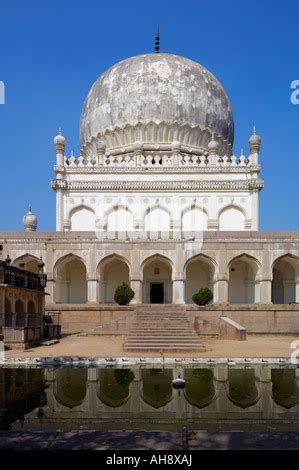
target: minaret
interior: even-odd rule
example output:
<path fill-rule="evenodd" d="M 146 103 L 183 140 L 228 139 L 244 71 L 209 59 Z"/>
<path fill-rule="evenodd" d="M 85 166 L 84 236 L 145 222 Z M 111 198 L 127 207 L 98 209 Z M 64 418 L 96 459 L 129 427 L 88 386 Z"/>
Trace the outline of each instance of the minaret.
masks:
<path fill-rule="evenodd" d="M 249 139 L 250 159 L 252 165 L 258 166 L 258 156 L 260 151 L 261 143 L 261 137 L 256 134 L 256 129 L 254 125 L 253 129 L 253 133 Z M 252 208 L 251 206 L 252 214 L 252 230 L 259 230 L 259 196 L 258 191 L 252 191 L 251 197 L 252 203 Z M 255 177 L 257 177 L 259 170 L 257 170 Z"/>
<path fill-rule="evenodd" d="M 65 170 L 64 157 L 65 151 L 66 141 L 65 137 L 61 133 L 61 128 L 59 128 L 59 133 L 54 138 L 54 143 L 56 151 L 56 165 L 54 166 L 54 170 L 56 173 L 56 177 L 58 185 L 56 187 L 56 231 L 63 231 L 63 220 L 64 216 L 63 205 L 63 188 L 59 187 L 65 177 Z"/>

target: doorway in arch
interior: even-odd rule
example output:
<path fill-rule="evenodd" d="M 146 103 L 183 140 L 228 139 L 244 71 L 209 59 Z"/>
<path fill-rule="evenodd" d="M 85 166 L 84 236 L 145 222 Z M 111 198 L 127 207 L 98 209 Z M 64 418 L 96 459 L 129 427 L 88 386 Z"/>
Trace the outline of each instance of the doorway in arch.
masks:
<path fill-rule="evenodd" d="M 158 283 L 151 283 L 150 286 L 150 303 L 153 304 L 160 304 L 164 303 L 164 283 L 160 282 Z"/>

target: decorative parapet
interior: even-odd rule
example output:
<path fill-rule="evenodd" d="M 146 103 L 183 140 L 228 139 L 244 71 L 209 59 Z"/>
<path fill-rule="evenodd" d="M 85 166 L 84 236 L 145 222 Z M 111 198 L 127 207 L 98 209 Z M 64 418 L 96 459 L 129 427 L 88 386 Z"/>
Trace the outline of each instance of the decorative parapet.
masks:
<path fill-rule="evenodd" d="M 255 155 L 250 155 L 248 158 L 243 155 L 239 157 L 234 155 L 230 156 L 225 156 L 201 154 L 194 152 L 187 153 L 166 152 L 155 151 L 151 153 L 144 152 L 140 153 L 133 149 L 127 153 L 114 155 L 112 154 L 104 154 L 100 160 L 91 155 L 85 156 L 80 155 L 77 159 L 73 154 L 70 158 L 65 157 L 64 162 L 66 171 L 79 171 L 98 170 L 105 169 L 109 170 L 118 168 L 131 170 L 136 169 L 142 170 L 146 169 L 157 170 L 162 168 L 173 169 L 195 169 L 200 171 L 208 169 L 220 171 L 221 169 L 228 170 L 240 169 L 244 170 L 250 168 L 250 171 L 260 172 L 260 165 L 257 164 Z M 54 168 L 55 172 L 62 171 L 61 167 L 56 165 Z"/>
<path fill-rule="evenodd" d="M 55 190 L 84 191 L 94 190 L 103 191 L 170 191 L 174 192 L 183 191 L 253 191 L 260 191 L 264 186 L 264 180 L 257 178 L 256 179 L 228 181 L 154 181 L 124 181 L 120 182 L 116 181 L 111 182 L 103 181 L 70 181 L 55 179 L 51 181 L 51 187 Z"/>

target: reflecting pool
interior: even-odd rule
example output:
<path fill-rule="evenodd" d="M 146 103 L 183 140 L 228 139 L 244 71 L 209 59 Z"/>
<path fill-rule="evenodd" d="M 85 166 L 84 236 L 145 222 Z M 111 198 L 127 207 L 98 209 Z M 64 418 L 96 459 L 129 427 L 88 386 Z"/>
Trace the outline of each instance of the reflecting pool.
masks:
<path fill-rule="evenodd" d="M 103 430 L 165 430 L 172 431 L 181 430 L 183 426 L 196 430 L 294 430 L 299 430 L 299 369 L 295 366 L 252 366 L 244 367 L 219 365 L 212 367 L 162 367 L 100 368 L 92 367 L 0 368 L 0 429 L 8 431 L 21 429 L 36 430 L 74 430 L 78 429 Z M 186 380 L 185 390 L 174 390 L 171 381 L 179 375 Z"/>

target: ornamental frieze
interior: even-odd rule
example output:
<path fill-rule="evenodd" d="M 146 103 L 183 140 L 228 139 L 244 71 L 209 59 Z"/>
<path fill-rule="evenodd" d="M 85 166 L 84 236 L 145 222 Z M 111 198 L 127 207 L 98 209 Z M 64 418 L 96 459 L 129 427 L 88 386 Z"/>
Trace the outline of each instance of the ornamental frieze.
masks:
<path fill-rule="evenodd" d="M 228 181 L 164 181 L 141 181 L 112 182 L 84 181 L 69 181 L 54 179 L 51 183 L 52 188 L 55 190 L 84 191 L 94 190 L 103 191 L 186 191 L 199 191 L 197 190 L 212 191 L 219 190 L 224 191 L 247 190 L 260 191 L 264 186 L 264 181 L 259 179 Z"/>

